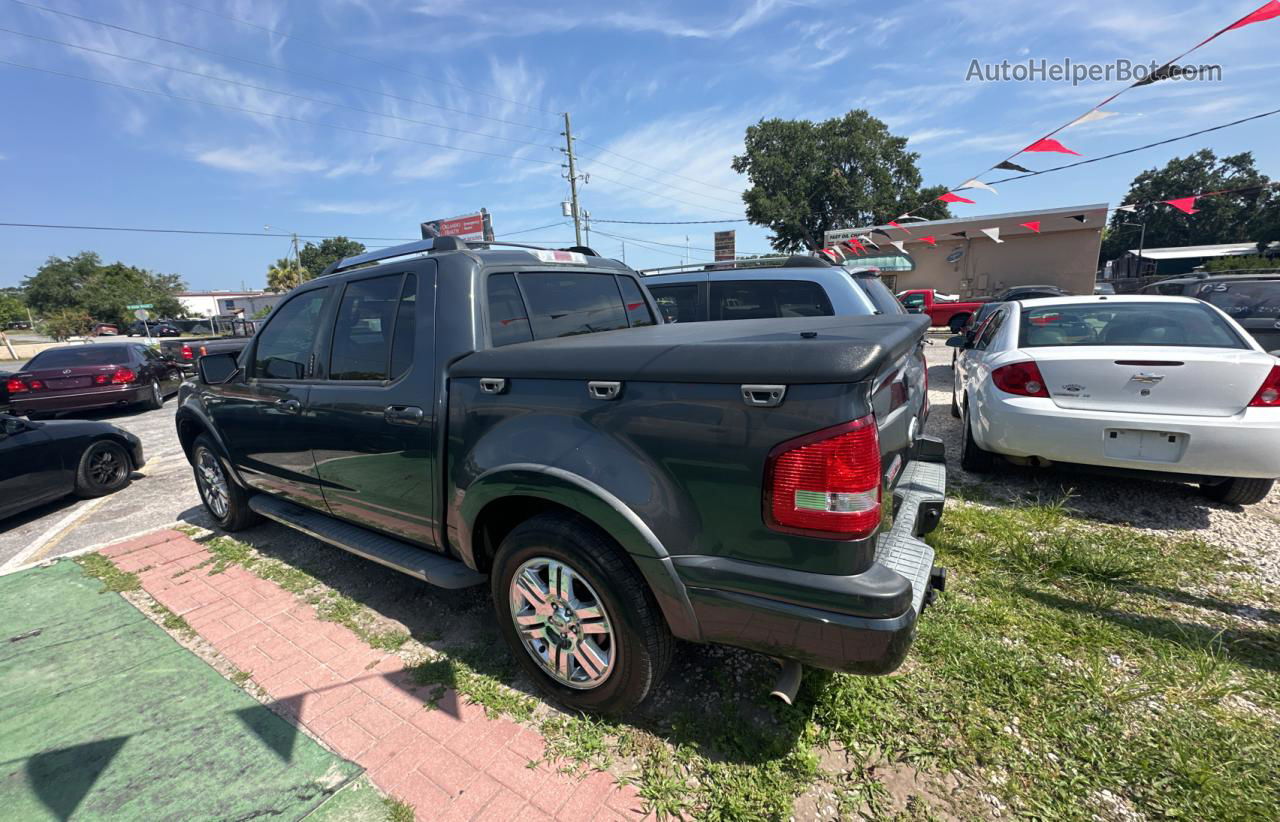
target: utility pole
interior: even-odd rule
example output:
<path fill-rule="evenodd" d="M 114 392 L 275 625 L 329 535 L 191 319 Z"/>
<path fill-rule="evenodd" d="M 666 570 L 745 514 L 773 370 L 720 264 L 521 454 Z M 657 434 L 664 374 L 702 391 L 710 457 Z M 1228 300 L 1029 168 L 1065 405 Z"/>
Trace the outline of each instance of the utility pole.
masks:
<path fill-rule="evenodd" d="M 584 229 L 586 241 L 586 245 L 590 247 L 590 215 L 589 211 L 584 211 L 583 214 Z"/>
<path fill-rule="evenodd" d="M 566 139 L 566 152 L 568 160 L 568 177 L 571 188 L 571 206 L 574 223 L 576 245 L 582 246 L 582 236 L 579 205 L 577 189 L 577 179 L 569 112 L 564 112 L 565 129 L 563 133 Z"/>
<path fill-rule="evenodd" d="M 621 241 L 621 246 L 622 252 L 621 250 L 622 261 L 625 265 L 626 261 L 626 257 L 625 240 Z"/>

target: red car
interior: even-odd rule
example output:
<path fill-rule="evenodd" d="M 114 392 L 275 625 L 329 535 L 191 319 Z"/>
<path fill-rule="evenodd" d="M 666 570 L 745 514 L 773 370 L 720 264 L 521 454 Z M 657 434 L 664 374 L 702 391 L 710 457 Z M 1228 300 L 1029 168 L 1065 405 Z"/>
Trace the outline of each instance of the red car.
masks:
<path fill-rule="evenodd" d="M 948 327 L 953 334 L 960 333 L 971 315 L 977 312 L 985 302 L 990 302 L 989 298 L 962 302 L 957 296 L 943 294 L 932 289 L 915 289 L 898 293 L 897 298 L 910 313 L 921 313 L 929 316 L 933 327 Z"/>
<path fill-rule="evenodd" d="M 117 406 L 143 405 L 149 408 L 161 408 L 166 397 L 176 392 L 183 376 L 176 364 L 163 358 L 149 347 L 138 343 L 99 343 L 50 349 L 38 354 L 20 371 L 7 377 L 6 382 L 12 413 L 33 418 Z"/>

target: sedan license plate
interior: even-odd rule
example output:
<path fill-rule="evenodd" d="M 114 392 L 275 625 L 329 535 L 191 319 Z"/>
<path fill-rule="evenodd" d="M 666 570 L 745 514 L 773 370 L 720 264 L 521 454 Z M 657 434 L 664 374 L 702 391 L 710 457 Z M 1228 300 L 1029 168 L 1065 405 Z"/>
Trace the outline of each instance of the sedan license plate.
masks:
<path fill-rule="evenodd" d="M 1106 456 L 1118 459 L 1173 463 L 1179 462 L 1185 451 L 1189 436 L 1182 433 L 1129 429 L 1106 429 L 1104 436 L 1104 452 Z"/>
<path fill-rule="evenodd" d="M 47 388 L 58 390 L 88 387 L 91 383 L 91 377 L 74 377 L 62 379 L 51 379 L 46 381 Z"/>

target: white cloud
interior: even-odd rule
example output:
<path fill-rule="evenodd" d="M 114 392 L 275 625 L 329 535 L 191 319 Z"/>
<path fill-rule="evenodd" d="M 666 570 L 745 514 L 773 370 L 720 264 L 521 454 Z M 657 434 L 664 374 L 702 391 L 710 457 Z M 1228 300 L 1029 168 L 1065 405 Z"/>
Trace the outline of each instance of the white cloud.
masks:
<path fill-rule="evenodd" d="M 422 180 L 440 177 L 463 162 L 463 156 L 457 153 L 445 153 L 441 152 L 423 158 L 405 159 L 396 167 L 391 172 L 394 177 L 401 180 Z"/>
<path fill-rule="evenodd" d="M 909 147 L 913 147 L 945 137 L 964 134 L 966 133 L 964 129 L 951 128 L 924 128 L 912 133 L 908 135 Z"/>
<path fill-rule="evenodd" d="M 307 213 L 321 214 L 363 215 L 378 214 L 406 211 L 407 207 L 403 201 L 346 201 L 344 202 L 309 202 L 303 205 L 301 210 Z"/>
<path fill-rule="evenodd" d="M 338 178 L 355 175 L 361 176 L 374 174 L 381 169 L 381 163 L 371 156 L 361 160 L 348 160 L 335 165 L 325 172 L 325 178 Z"/>
<path fill-rule="evenodd" d="M 195 155 L 195 161 L 217 169 L 242 173 L 269 175 L 324 172 L 330 168 L 329 163 L 321 159 L 296 156 L 286 156 L 280 149 L 266 146 L 249 146 L 241 148 L 220 148 L 201 151 Z"/>

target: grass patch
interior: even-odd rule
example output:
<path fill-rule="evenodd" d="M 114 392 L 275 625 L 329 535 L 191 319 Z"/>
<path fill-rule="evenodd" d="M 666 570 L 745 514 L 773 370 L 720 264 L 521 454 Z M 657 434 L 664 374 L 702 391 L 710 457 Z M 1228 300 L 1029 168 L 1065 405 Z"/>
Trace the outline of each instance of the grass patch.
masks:
<path fill-rule="evenodd" d="M 414 822 L 415 818 L 415 807 L 403 801 L 390 797 L 384 797 L 383 801 L 387 822 Z"/>
<path fill-rule="evenodd" d="M 160 616 L 161 624 L 169 631 L 181 634 L 186 637 L 193 637 L 196 633 L 185 619 L 160 603 L 156 602 L 152 604 L 151 608 L 153 612 Z"/>
<path fill-rule="evenodd" d="M 97 553 L 93 553 L 78 557 L 74 560 L 86 574 L 102 582 L 103 586 L 101 592 L 123 592 L 140 590 L 141 586 L 138 574 L 120 571 L 111 560 Z"/>
<path fill-rule="evenodd" d="M 244 688 L 251 678 L 252 674 L 248 671 L 237 670 L 229 678 L 233 683 L 239 687 Z"/>

